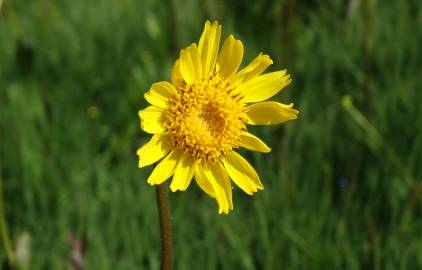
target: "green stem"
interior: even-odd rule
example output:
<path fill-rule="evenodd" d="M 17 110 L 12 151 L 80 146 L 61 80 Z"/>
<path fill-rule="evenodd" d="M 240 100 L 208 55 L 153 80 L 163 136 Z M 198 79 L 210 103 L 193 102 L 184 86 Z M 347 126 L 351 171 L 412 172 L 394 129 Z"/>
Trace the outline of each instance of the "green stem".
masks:
<path fill-rule="evenodd" d="M 161 263 L 160 270 L 172 270 L 172 235 L 170 219 L 169 208 L 169 204 L 168 200 L 167 191 L 165 184 L 161 184 L 156 186 L 156 190 L 157 204 L 159 217 L 161 237 Z"/>
<path fill-rule="evenodd" d="M 1 176 L 0 178 L 0 235 L 3 246 L 6 253 L 7 259 L 9 265 L 13 265 L 15 257 L 13 251 L 12 246 L 8 232 L 5 213 L 4 207 L 3 186 L 3 182 Z"/>

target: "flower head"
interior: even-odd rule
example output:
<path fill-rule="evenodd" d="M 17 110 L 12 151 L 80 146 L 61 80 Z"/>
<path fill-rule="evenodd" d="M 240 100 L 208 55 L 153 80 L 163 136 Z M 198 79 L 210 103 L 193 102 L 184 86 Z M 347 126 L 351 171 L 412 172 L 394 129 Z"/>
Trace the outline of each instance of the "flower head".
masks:
<path fill-rule="evenodd" d="M 240 147 L 259 152 L 270 152 L 270 148 L 259 138 L 248 132 L 247 125 L 261 125 L 278 124 L 297 118 L 298 111 L 292 108 L 293 104 L 287 105 L 272 101 L 263 101 L 272 97 L 292 81 L 285 70 L 261 74 L 272 62 L 269 56 L 261 54 L 245 67 L 238 71 L 243 57 L 243 44 L 231 35 L 227 38 L 220 49 L 221 25 L 207 21 L 198 45 L 194 43 L 181 51 L 180 56 L 173 66 L 171 83 L 165 81 L 154 83 L 144 97 L 152 105 L 139 112 L 142 129 L 148 133 L 153 134 L 152 139 L 137 151 L 140 168 L 160 161 L 147 180 L 150 185 L 159 185 L 172 176 L 171 191 L 186 190 L 194 178 L 200 188 L 217 201 L 220 213 L 228 213 L 233 207 L 230 177 L 236 185 L 249 195 L 264 188 L 253 166 L 234 150 Z"/>

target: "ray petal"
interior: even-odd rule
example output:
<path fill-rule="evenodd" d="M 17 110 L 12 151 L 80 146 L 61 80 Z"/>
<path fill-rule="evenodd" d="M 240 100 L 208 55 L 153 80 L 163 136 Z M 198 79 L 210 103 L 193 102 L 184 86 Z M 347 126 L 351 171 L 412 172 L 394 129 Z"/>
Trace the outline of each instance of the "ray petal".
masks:
<path fill-rule="evenodd" d="M 298 111 L 292 108 L 293 104 L 286 105 L 278 102 L 270 101 L 261 102 L 251 105 L 247 107 L 247 123 L 254 125 L 268 125 L 279 124 L 297 118 Z"/>
<path fill-rule="evenodd" d="M 248 132 L 243 132 L 240 136 L 239 146 L 254 151 L 267 153 L 271 151 L 271 148 L 266 145 L 262 140 L 252 134 Z"/>
<path fill-rule="evenodd" d="M 171 150 L 171 146 L 170 141 L 168 136 L 164 134 L 155 134 L 150 141 L 137 150 L 137 154 L 139 157 L 139 168 L 141 168 L 152 164 L 156 162 L 162 158 Z"/>
<path fill-rule="evenodd" d="M 225 41 L 218 57 L 216 69 L 219 74 L 224 78 L 228 78 L 235 73 L 238 69 L 242 61 L 244 50 L 242 42 L 239 40 L 234 39 L 233 35 L 230 35 Z"/>
<path fill-rule="evenodd" d="M 183 153 L 182 154 L 180 160 L 176 168 L 174 173 L 172 183 L 171 181 L 170 189 L 174 192 L 178 190 L 179 190 L 183 191 L 187 189 L 193 177 L 194 171 L 195 159 L 193 159 L 190 155 Z"/>
<path fill-rule="evenodd" d="M 145 99 L 151 104 L 158 107 L 163 108 L 167 108 L 168 102 L 172 97 L 176 95 L 176 90 L 174 86 L 168 82 L 162 81 L 163 82 L 154 83 L 151 87 L 149 91 L 144 95 Z"/>
<path fill-rule="evenodd" d="M 245 67 L 238 72 L 234 77 L 233 80 L 232 80 L 234 84 L 239 84 L 243 82 L 244 83 L 254 78 L 259 75 L 269 67 L 273 62 L 269 56 L 264 54 L 259 54 L 258 56 Z"/>
<path fill-rule="evenodd" d="M 154 106 L 150 106 L 138 112 L 140 119 L 141 129 L 148 133 L 153 134 L 161 133 L 165 131 L 164 122 L 164 109 Z"/>
<path fill-rule="evenodd" d="M 233 208 L 232 197 L 232 193 L 230 181 L 227 173 L 221 163 L 213 164 L 205 162 L 201 162 L 203 163 L 198 163 L 199 167 L 197 171 L 200 177 L 207 179 L 213 188 L 215 194 L 215 198 L 219 206 L 219 214 L 223 213 L 227 214 Z"/>
<path fill-rule="evenodd" d="M 203 68 L 204 75 L 206 76 L 213 71 L 215 66 L 218 54 L 221 34 L 221 25 L 219 25 L 217 21 L 213 22 L 212 24 L 208 21 L 206 21 L 203 32 L 199 41 L 198 50 L 202 60 Z"/>
<path fill-rule="evenodd" d="M 170 154 L 165 157 L 154 169 L 150 175 L 147 181 L 150 185 L 157 185 L 161 184 L 173 175 L 175 169 L 180 159 L 181 153 L 183 153 L 179 150 L 173 150 Z"/>
<path fill-rule="evenodd" d="M 236 93 L 239 93 L 244 96 L 243 102 L 247 103 L 263 101 L 270 98 L 276 94 L 291 82 L 290 75 L 286 75 L 286 70 L 281 70 L 283 71 L 278 71 L 264 74 L 256 77 L 245 83 L 240 84 L 235 90 Z"/>
<path fill-rule="evenodd" d="M 196 44 L 192 44 L 184 50 L 181 51 L 180 64 L 180 68 L 181 74 L 184 79 L 188 84 L 192 84 L 197 80 L 202 78 L 203 71 L 202 68 L 202 64 L 201 60 Z"/>
<path fill-rule="evenodd" d="M 235 183 L 238 186 L 245 192 L 250 195 L 251 195 L 259 189 L 263 189 L 263 185 L 260 181 L 259 177 L 255 170 L 249 163 L 249 162 L 236 152 L 233 151 L 227 155 L 225 159 L 223 159 L 223 163 L 230 177 Z"/>

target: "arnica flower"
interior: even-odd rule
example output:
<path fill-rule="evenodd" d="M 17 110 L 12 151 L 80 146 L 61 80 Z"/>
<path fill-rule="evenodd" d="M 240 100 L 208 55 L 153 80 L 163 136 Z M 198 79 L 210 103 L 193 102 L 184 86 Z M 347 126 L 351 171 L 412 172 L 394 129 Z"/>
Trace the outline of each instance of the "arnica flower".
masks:
<path fill-rule="evenodd" d="M 242 69 L 238 70 L 243 58 L 244 50 L 242 42 L 230 35 L 220 48 L 221 25 L 207 21 L 198 45 L 194 43 L 182 50 L 172 69 L 171 83 L 165 81 L 154 83 L 144 97 L 152 105 L 139 112 L 141 127 L 144 131 L 153 135 L 150 141 L 137 150 L 140 168 L 159 161 L 146 182 L 152 185 L 158 185 L 172 177 L 170 187 L 173 192 L 178 190 L 185 191 L 194 178 L 200 188 L 210 196 L 216 199 L 219 207 L 219 213 L 227 213 L 233 209 L 231 180 L 241 189 L 250 195 L 264 188 L 254 168 L 235 150 L 241 147 L 254 151 L 268 153 L 271 149 L 262 140 L 248 132 L 248 125 L 265 125 L 278 124 L 297 118 L 298 111 L 292 108 L 293 104 L 287 105 L 273 101 L 265 101 L 273 96 L 291 82 L 290 76 L 283 70 L 262 74 L 265 69 L 273 63 L 268 55 L 260 54 L 250 63 Z"/>

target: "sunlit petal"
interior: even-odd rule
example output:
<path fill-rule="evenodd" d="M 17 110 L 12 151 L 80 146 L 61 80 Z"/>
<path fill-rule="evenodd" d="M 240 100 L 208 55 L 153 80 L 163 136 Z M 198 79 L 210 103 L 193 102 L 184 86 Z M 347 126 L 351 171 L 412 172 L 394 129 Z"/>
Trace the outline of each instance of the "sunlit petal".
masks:
<path fill-rule="evenodd" d="M 223 162 L 224 166 L 227 170 L 230 177 L 242 190 L 251 195 L 259 189 L 263 189 L 263 186 L 260 180 L 258 175 L 252 166 L 241 156 L 237 152 L 232 151 L 231 153 L 227 155 Z"/>
<path fill-rule="evenodd" d="M 139 110 L 139 115 L 140 119 L 141 129 L 148 133 L 152 134 L 161 133 L 165 131 L 164 122 L 164 109 L 154 106 L 150 106 L 145 109 L 140 111 Z"/>
<path fill-rule="evenodd" d="M 209 21 L 206 21 L 203 32 L 199 41 L 198 50 L 202 60 L 203 67 L 203 71 L 205 76 L 214 70 L 215 65 L 218 53 L 221 34 L 221 26 L 216 21 L 211 24 Z"/>
<path fill-rule="evenodd" d="M 243 147 L 250 150 L 254 151 L 267 153 L 271 151 L 271 148 L 266 145 L 262 140 L 252 134 L 247 132 L 243 132 L 240 137 L 239 146 Z"/>
<path fill-rule="evenodd" d="M 150 165 L 156 162 L 165 156 L 171 149 L 171 145 L 169 137 L 167 135 L 159 134 L 155 134 L 150 141 L 137 150 L 137 154 L 139 157 L 139 168 Z"/>
<path fill-rule="evenodd" d="M 151 104 L 158 107 L 162 108 L 166 108 L 168 104 L 169 99 L 176 95 L 176 90 L 173 85 L 167 82 L 163 81 L 163 82 L 154 83 L 151 87 L 149 91 L 144 95 L 145 99 Z"/>
<path fill-rule="evenodd" d="M 173 150 L 170 154 L 165 157 L 154 169 L 149 177 L 147 181 L 150 185 L 157 185 L 161 184 L 172 176 L 181 156 L 181 151 L 179 150 Z"/>
<path fill-rule="evenodd" d="M 268 125 L 279 124 L 297 118 L 298 111 L 292 108 L 293 104 L 288 105 L 277 102 L 269 101 L 265 102 L 262 102 L 251 105 L 247 107 L 248 111 L 247 110 L 248 124 L 259 125 Z"/>

